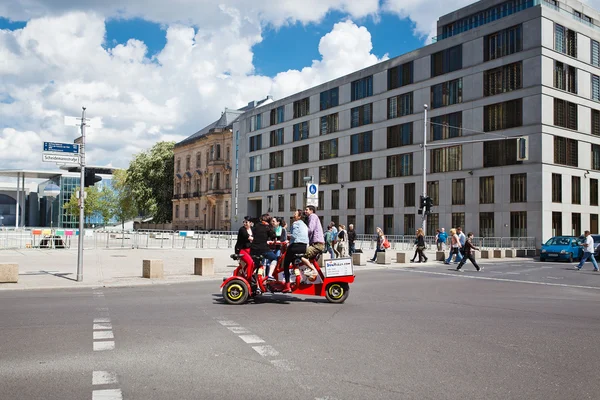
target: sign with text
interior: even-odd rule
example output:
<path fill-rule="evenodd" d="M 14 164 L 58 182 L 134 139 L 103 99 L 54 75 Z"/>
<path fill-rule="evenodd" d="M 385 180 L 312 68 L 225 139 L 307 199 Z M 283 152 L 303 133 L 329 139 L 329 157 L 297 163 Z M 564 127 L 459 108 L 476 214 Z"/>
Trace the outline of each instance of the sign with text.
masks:
<path fill-rule="evenodd" d="M 80 164 L 80 158 L 78 154 L 71 155 L 67 154 L 60 154 L 46 153 L 42 153 L 42 161 L 47 162 L 65 163 L 76 164 Z"/>
<path fill-rule="evenodd" d="M 79 145 L 77 144 L 66 143 L 48 142 L 44 142 L 43 147 L 44 152 L 56 153 L 60 153 L 79 154 Z"/>
<path fill-rule="evenodd" d="M 353 270 L 352 257 L 346 258 L 339 258 L 331 260 L 325 260 L 324 276 L 328 278 L 333 277 L 350 276 L 354 275 Z"/>
<path fill-rule="evenodd" d="M 305 187 L 307 187 L 306 196 L 306 204 L 308 205 L 312 205 L 318 208 L 319 200 L 318 184 L 310 183 Z"/>

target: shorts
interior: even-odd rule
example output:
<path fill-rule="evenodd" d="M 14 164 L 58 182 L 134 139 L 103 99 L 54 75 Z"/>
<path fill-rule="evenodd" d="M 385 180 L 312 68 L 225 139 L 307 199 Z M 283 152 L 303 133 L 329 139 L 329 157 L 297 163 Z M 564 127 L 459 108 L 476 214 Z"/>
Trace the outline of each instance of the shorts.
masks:
<path fill-rule="evenodd" d="M 322 243 L 314 243 L 308 247 L 305 254 L 306 258 L 310 259 L 317 258 L 324 251 L 325 247 L 326 246 Z"/>

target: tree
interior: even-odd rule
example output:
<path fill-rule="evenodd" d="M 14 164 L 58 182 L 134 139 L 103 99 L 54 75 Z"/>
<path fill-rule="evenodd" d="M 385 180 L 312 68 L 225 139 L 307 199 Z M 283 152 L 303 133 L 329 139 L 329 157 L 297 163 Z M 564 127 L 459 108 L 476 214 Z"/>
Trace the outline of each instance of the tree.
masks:
<path fill-rule="evenodd" d="M 100 203 L 100 193 L 98 189 L 94 186 L 89 187 L 84 189 L 86 193 L 86 197 L 84 203 L 84 217 L 87 219 L 95 214 L 100 212 L 101 208 Z M 76 198 L 76 193 L 79 192 L 80 188 L 76 188 L 72 193 L 70 198 L 68 202 L 64 204 L 63 208 L 77 220 L 79 220 L 79 204 L 77 196 Z"/>
<path fill-rule="evenodd" d="M 172 218 L 173 175 L 174 165 L 174 148 L 175 142 L 158 142 L 148 151 L 137 154 L 131 162 L 127 171 L 126 184 L 131 191 L 131 195 L 138 209 L 144 213 L 144 215 L 153 217 L 154 223 L 161 223 L 170 222 Z"/>
<path fill-rule="evenodd" d="M 135 200 L 133 196 L 132 189 L 128 183 L 127 177 L 128 177 L 127 171 L 122 169 L 113 171 L 112 183 L 114 199 L 114 207 L 113 214 L 122 224 L 123 229 L 125 221 L 135 218 L 138 214 L 138 211 Z"/>

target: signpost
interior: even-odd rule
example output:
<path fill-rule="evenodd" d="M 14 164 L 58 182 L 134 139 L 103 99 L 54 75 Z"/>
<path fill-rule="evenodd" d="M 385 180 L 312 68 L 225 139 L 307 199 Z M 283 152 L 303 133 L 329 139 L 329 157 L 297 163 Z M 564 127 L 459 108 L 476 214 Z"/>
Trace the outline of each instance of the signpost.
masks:
<path fill-rule="evenodd" d="M 44 142 L 43 151 L 51 153 L 66 153 L 79 154 L 79 145 L 77 144 L 64 143 L 48 142 Z"/>
<path fill-rule="evenodd" d="M 60 155 L 62 154 L 46 153 L 42 153 L 42 161 L 47 162 L 63 163 L 78 164 L 80 163 L 80 158 L 79 154 L 70 155 L 68 154 Z"/>
<path fill-rule="evenodd" d="M 315 206 L 313 207 L 318 207 L 319 199 L 318 188 L 318 184 L 311 183 L 307 183 L 307 196 L 306 200 L 307 206 L 310 205 Z"/>

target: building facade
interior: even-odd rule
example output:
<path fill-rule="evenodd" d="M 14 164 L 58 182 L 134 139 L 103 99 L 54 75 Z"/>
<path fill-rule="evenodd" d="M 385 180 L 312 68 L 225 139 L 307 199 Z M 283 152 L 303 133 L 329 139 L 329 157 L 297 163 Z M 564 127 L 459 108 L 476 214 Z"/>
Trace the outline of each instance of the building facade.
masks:
<path fill-rule="evenodd" d="M 239 185 L 233 200 L 237 216 L 267 212 L 284 216 L 305 205 L 305 178 L 319 184 L 319 212 L 323 219 L 354 225 L 359 233 L 372 233 L 378 225 L 388 234 L 412 234 L 420 226 L 419 197 L 423 191 L 423 133 L 427 134 L 427 193 L 433 200 L 433 210 L 427 221 L 427 234 L 433 234 L 438 227 L 461 227 L 483 237 L 535 237 L 537 243 L 559 234 L 580 234 L 585 228 L 598 233 L 598 181 L 600 177 L 600 13 L 579 1 L 513 0 L 482 0 L 438 19 L 438 36 L 433 44 L 247 112 L 233 124 L 234 137 L 238 138 L 239 157 L 236 161 Z M 517 137 L 528 137 L 528 160 L 517 160 Z M 428 105 L 428 117 L 424 119 L 424 105 Z"/>

